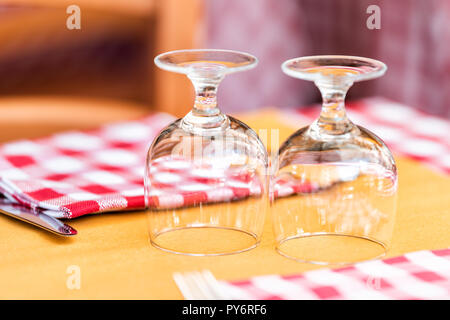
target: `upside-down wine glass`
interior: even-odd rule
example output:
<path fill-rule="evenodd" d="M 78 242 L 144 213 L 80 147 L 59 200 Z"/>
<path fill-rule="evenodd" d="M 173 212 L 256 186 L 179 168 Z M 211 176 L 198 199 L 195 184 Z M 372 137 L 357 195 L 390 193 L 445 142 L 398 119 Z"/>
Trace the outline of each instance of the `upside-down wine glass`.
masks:
<path fill-rule="evenodd" d="M 191 255 L 221 255 L 246 251 L 257 246 L 260 240 L 268 201 L 267 191 L 268 185 L 268 164 L 267 153 L 264 146 L 255 132 L 242 122 L 222 113 L 218 107 L 216 97 L 217 87 L 226 74 L 247 70 L 256 66 L 257 60 L 254 56 L 237 51 L 204 49 L 206 50 L 181 50 L 164 53 L 155 58 L 156 65 L 162 69 L 187 75 L 194 87 L 196 96 L 193 108 L 185 117 L 174 122 L 165 128 L 154 140 L 147 154 L 145 178 L 145 195 L 148 212 L 149 237 L 152 245 L 168 252 Z M 243 107 L 245 107 L 245 97 L 242 98 Z"/>
<path fill-rule="evenodd" d="M 299 130 L 289 137 L 280 148 L 274 170 L 272 182 L 271 199 L 277 251 L 284 256 L 303 262 L 323 264 L 345 264 L 384 256 L 389 247 L 392 234 L 396 209 L 397 177 L 396 167 L 392 154 L 382 140 L 370 131 L 351 122 L 346 113 L 344 101 L 347 92 L 354 82 L 376 78 L 382 76 L 388 68 L 382 62 L 367 58 L 348 56 L 311 56 L 292 59 L 282 63 L 282 69 L 287 75 L 304 80 L 314 81 L 321 93 L 323 101 L 319 118 L 310 125 Z"/>

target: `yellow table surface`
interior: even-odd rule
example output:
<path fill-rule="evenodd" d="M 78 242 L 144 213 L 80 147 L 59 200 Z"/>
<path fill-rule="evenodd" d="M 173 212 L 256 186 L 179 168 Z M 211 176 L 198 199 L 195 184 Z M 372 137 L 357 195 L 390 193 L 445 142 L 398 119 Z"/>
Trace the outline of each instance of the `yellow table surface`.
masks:
<path fill-rule="evenodd" d="M 8 217 L 0 215 L 0 298 L 81 299 L 101 298 L 112 299 L 178 299 L 182 298 L 172 278 L 173 272 L 210 269 L 218 279 L 244 279 L 255 275 L 299 273 L 319 267 L 314 265 L 297 263 L 281 256 L 275 252 L 270 217 L 267 217 L 262 241 L 258 248 L 241 254 L 217 257 L 193 257 L 176 255 L 163 252 L 149 245 L 145 212 L 126 212 L 84 217 L 68 222 L 80 232 L 75 238 L 60 238 Z M 450 247 L 450 178 L 432 171 L 417 162 L 397 157 L 399 173 L 399 199 L 397 216 L 391 250 L 388 255 L 392 256 L 423 249 L 437 249 Z M 262 112 L 237 116 L 255 129 L 279 128 L 281 142 L 294 131 L 294 127 L 288 126 L 276 111 L 268 109 Z M 81 289 L 69 290 L 66 285 L 68 277 L 67 268 L 72 265 L 80 266 L 81 273 Z"/>

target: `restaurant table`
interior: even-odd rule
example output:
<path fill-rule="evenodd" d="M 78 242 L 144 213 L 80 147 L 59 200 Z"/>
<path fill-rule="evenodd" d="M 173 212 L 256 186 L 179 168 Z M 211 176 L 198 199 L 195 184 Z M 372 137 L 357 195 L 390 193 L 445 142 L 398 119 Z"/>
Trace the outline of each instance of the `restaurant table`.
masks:
<path fill-rule="evenodd" d="M 267 216 L 261 243 L 257 248 L 240 254 L 211 257 L 195 257 L 167 253 L 150 246 L 145 211 L 119 212 L 86 216 L 68 222 L 80 232 L 76 237 L 64 238 L 56 236 L 4 215 L 0 215 L 0 299 L 183 299 L 172 278 L 172 273 L 208 269 L 220 280 L 238 280 L 258 275 L 298 273 L 321 267 L 316 265 L 299 263 L 281 256 L 274 249 L 274 237 L 272 233 L 271 216 Z M 401 157 L 396 157 L 399 173 L 399 192 L 397 216 L 391 249 L 387 256 L 394 256 L 413 251 L 427 249 L 437 249 L 450 247 L 450 177 L 433 171 L 415 161 Z M 27 137 L 35 137 L 69 129 L 86 129 L 110 122 L 139 118 L 147 113 L 148 109 L 132 103 L 89 99 L 43 98 L 12 98 L 0 100 L 1 142 Z M 256 130 L 278 128 L 280 142 L 304 124 L 290 125 L 276 108 L 266 108 L 255 112 L 240 113 L 235 116 Z M 79 266 L 81 280 L 79 289 L 70 289 L 67 282 L 71 274 L 70 266 Z"/>

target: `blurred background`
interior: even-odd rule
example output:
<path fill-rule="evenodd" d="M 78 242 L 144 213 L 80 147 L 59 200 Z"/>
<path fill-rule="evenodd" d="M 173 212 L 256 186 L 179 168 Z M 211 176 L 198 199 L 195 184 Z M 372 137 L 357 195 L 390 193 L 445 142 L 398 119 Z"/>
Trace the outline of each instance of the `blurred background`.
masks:
<path fill-rule="evenodd" d="M 357 55 L 383 60 L 389 67 L 388 73 L 380 79 L 356 84 L 350 92 L 350 99 L 374 95 L 388 98 L 442 117 L 450 118 L 450 0 L 167 0 L 0 0 L 0 108 L 1 114 L 0 124 L 22 126 L 24 136 L 33 136 L 23 119 L 28 117 L 32 122 L 39 117 L 42 124 L 40 134 L 46 132 L 46 119 L 55 115 L 69 122 L 78 117 L 83 119 L 83 126 L 95 125 L 100 114 L 108 120 L 119 120 L 130 115 L 136 116 L 159 109 L 182 117 L 191 107 L 193 102 L 193 90 L 186 77 L 155 69 L 153 62 L 154 56 L 165 51 L 190 48 L 217 48 L 241 50 L 256 55 L 261 61 L 256 69 L 226 77 L 219 90 L 219 102 L 223 110 L 230 113 L 267 107 L 292 108 L 320 101 L 318 92 L 313 84 L 287 77 L 281 72 L 280 65 L 285 59 L 312 54 L 342 54 Z M 77 4 L 81 10 L 81 30 L 70 30 L 66 27 L 67 5 Z M 381 29 L 368 30 L 366 24 L 369 15 L 366 10 L 369 5 L 378 5 L 381 10 Z"/>

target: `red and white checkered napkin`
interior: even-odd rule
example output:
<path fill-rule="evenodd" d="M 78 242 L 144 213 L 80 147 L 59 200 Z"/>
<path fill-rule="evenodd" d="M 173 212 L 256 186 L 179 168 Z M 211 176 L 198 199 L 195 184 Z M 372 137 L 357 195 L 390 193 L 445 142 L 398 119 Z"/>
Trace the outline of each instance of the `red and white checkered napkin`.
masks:
<path fill-rule="evenodd" d="M 281 299 L 309 299 L 313 300 L 330 299 L 450 299 L 450 249 L 431 251 L 420 251 L 389 259 L 368 261 L 337 269 L 320 269 L 296 275 L 282 276 L 278 275 L 258 276 L 245 281 L 233 282 L 219 282 L 232 299 L 253 299 L 258 300 Z"/>
<path fill-rule="evenodd" d="M 375 97 L 354 101 L 349 101 L 346 105 L 349 118 L 355 123 L 369 129 L 385 141 L 388 146 L 394 153 L 412 158 L 442 173 L 450 174 L 450 139 L 448 138 L 450 133 L 450 121 L 440 117 L 432 116 L 416 109 L 379 97 Z M 293 124 L 293 126 L 298 127 L 300 122 L 308 124 L 317 118 L 320 112 L 320 106 L 316 106 L 309 108 L 300 108 L 293 111 L 287 111 L 285 115 L 286 121 Z"/>
<path fill-rule="evenodd" d="M 45 139 L 17 141 L 0 146 L 0 192 L 12 201 L 45 210 L 46 214 L 59 218 L 75 218 L 86 214 L 113 211 L 140 209 L 145 207 L 143 182 L 145 158 L 150 143 L 158 132 L 174 119 L 166 114 L 159 113 L 138 121 L 118 123 L 105 126 L 96 131 L 70 132 L 54 135 Z M 208 161 L 204 158 L 197 161 L 189 161 L 185 159 L 168 156 L 155 160 L 150 171 L 152 186 L 148 203 L 148 207 L 167 208 L 174 208 L 206 203 L 238 200 L 261 194 L 263 189 L 258 175 L 229 167 L 227 160 L 221 167 L 221 161 Z"/>
<path fill-rule="evenodd" d="M 265 189 L 258 175 L 245 171 L 241 168 L 229 168 L 229 161 L 224 162 L 225 166 L 221 165 L 220 161 L 201 159 L 192 162 L 174 157 L 162 157 L 155 160 L 152 164 L 149 174 L 152 183 L 152 187 L 149 192 L 149 207 L 166 208 L 175 208 L 202 203 L 209 203 L 240 200 L 252 196 L 257 196 Z"/>
<path fill-rule="evenodd" d="M 47 209 L 46 213 L 59 218 L 74 218 L 85 214 L 117 210 L 135 209 L 144 208 L 143 169 L 148 146 L 159 131 L 175 118 L 163 113 L 157 113 L 140 120 L 111 124 L 97 130 L 67 132 L 36 140 L 23 140 L 0 145 L 0 192 L 10 199 L 28 206 Z"/>

